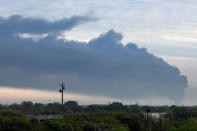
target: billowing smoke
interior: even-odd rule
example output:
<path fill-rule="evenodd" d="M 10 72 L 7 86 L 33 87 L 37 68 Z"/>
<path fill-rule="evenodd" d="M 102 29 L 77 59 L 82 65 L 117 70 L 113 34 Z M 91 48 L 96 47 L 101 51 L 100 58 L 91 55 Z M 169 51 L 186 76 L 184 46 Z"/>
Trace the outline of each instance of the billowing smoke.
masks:
<path fill-rule="evenodd" d="M 22 16 L 18 15 L 13 15 L 6 19 L 1 17 L 0 18 L 0 34 L 3 35 L 8 35 L 16 33 L 27 33 L 39 34 L 53 32 L 58 31 L 69 30 L 78 25 L 85 22 L 98 20 L 97 19 L 96 17 L 82 16 L 75 16 L 68 18 L 66 18 L 51 22 L 48 21 L 43 19 L 29 18 L 23 18 Z"/>
<path fill-rule="evenodd" d="M 166 96 L 178 103 L 183 99 L 184 94 L 184 90 L 187 86 L 187 78 L 181 75 L 179 69 L 170 65 L 160 58 L 149 53 L 146 48 L 138 48 L 136 44 L 128 43 L 125 47 L 121 42 L 123 36 L 113 30 L 111 30 L 91 40 L 87 43 L 82 43 L 74 41 L 69 41 L 57 40 L 55 36 L 49 35 L 36 42 L 32 41 L 32 39 L 23 39 L 13 34 L 20 33 L 49 33 L 55 31 L 69 30 L 82 22 L 92 21 L 92 17 L 87 17 L 77 16 L 52 22 L 52 23 L 42 19 L 24 18 L 21 16 L 12 16 L 8 18 L 0 18 L 0 45 L 0 86 L 11 86 L 21 88 L 33 88 L 49 90 L 57 90 L 57 83 L 65 79 L 68 83 L 68 90 L 78 93 L 116 97 L 120 98 L 122 95 L 125 98 L 138 98 L 154 96 Z"/>

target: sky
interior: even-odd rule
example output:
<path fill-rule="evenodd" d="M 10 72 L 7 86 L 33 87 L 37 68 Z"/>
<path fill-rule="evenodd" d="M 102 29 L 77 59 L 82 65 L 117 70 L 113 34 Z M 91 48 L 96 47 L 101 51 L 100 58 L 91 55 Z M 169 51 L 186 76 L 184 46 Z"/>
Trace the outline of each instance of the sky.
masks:
<path fill-rule="evenodd" d="M 195 66 L 197 63 L 197 39 L 195 35 L 197 32 L 196 24 L 197 20 L 195 13 L 197 10 L 197 1 L 193 0 L 176 0 L 172 1 L 168 0 L 93 0 L 53 0 L 55 1 L 45 0 L 40 1 L 32 0 L 22 0 L 18 1 L 10 0 L 0 0 L 0 28 L 1 40 L 0 44 L 1 48 L 0 59 L 0 80 L 1 92 L 14 92 L 19 101 L 28 98 L 22 93 L 17 94 L 18 90 L 22 91 L 27 90 L 30 92 L 37 91 L 45 97 L 48 93 L 52 93 L 58 87 L 53 88 L 60 80 L 68 80 L 68 91 L 74 97 L 67 97 L 67 99 L 72 98 L 78 100 L 81 104 L 96 103 L 105 103 L 109 101 L 122 101 L 126 103 L 153 104 L 153 105 L 164 104 L 172 104 L 177 103 L 187 105 L 196 105 L 197 81 L 196 83 L 197 71 Z M 38 97 L 35 95 L 28 99 L 33 100 L 47 101 Z M 59 100 L 55 95 L 53 101 Z M 64 51 L 64 44 L 68 45 Z M 65 64 L 60 61 L 65 59 Z M 5 97 L 0 103 L 4 103 Z M 15 102 L 11 99 L 9 103 Z M 159 74 L 165 74 L 165 77 Z M 52 66 L 46 67 L 47 64 Z"/>

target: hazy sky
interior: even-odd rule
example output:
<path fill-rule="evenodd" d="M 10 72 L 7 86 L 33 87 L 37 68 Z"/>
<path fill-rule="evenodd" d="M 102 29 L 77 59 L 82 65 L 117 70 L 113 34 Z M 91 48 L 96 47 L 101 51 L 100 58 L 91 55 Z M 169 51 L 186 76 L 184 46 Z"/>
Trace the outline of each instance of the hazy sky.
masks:
<path fill-rule="evenodd" d="M 18 1 L 14 0 L 0 0 L 0 17 L 7 18 L 13 15 L 17 14 L 23 17 L 35 18 L 40 19 L 45 19 L 52 22 L 56 21 L 61 23 L 60 19 L 75 16 L 87 16 L 92 18 L 82 18 L 83 25 L 79 20 L 80 25 L 77 23 L 71 26 L 68 26 L 72 28 L 61 27 L 66 30 L 61 30 L 61 34 L 60 38 L 77 41 L 83 43 L 87 43 L 91 40 L 112 29 L 122 34 L 121 44 L 125 45 L 130 42 L 135 43 L 139 48 L 145 47 L 151 53 L 156 56 L 162 57 L 165 60 L 170 64 L 178 67 L 183 75 L 187 76 L 188 82 L 188 87 L 184 89 L 184 95 L 183 104 L 197 104 L 195 100 L 197 91 L 197 82 L 195 81 L 197 76 L 197 71 L 195 66 L 197 65 L 197 40 L 196 36 L 197 30 L 197 18 L 195 14 L 197 10 L 197 1 L 193 0 L 115 0 L 65 0 L 52 0 L 54 1 L 46 0 L 39 1 L 33 0 L 22 0 Z M 47 31 L 43 31 L 37 32 L 30 29 L 31 33 L 38 35 L 38 34 L 43 33 L 36 38 L 34 34 L 34 41 L 38 41 L 40 37 L 45 37 L 45 33 L 53 29 L 46 27 Z M 172 104 L 173 102 L 167 98 L 165 103 L 162 96 L 159 100 L 166 104 Z M 32 37 L 32 34 L 20 34 L 20 37 Z M 142 97 L 134 100 L 144 103 L 143 97 Z M 155 96 L 149 99 L 155 100 Z M 3 86 L 8 86 L 5 84 L 0 84 Z M 49 24 L 50 27 L 55 26 Z M 21 33 L 29 33 L 24 31 Z M 4 79 L 6 78 L 2 77 L 0 78 Z M 105 101 L 108 101 L 107 97 Z"/>

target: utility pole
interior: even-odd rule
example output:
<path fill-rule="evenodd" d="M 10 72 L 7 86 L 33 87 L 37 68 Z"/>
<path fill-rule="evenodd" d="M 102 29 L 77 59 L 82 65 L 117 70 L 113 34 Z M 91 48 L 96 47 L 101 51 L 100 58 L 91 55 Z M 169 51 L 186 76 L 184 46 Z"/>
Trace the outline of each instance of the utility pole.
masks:
<path fill-rule="evenodd" d="M 65 88 L 65 84 L 66 83 L 62 82 L 59 84 L 60 88 L 59 92 L 61 93 L 62 97 L 61 96 L 62 109 L 63 111 L 63 103 L 64 105 L 63 100 L 63 95 Z"/>
<path fill-rule="evenodd" d="M 162 118 L 160 118 L 159 121 L 159 131 L 162 131 Z"/>
<path fill-rule="evenodd" d="M 146 108 L 145 119 L 146 117 L 145 124 L 145 131 L 151 131 L 152 130 L 151 127 L 151 114 L 150 116 L 151 110 L 147 109 Z M 148 128 L 149 128 L 149 129 L 148 130 Z"/>

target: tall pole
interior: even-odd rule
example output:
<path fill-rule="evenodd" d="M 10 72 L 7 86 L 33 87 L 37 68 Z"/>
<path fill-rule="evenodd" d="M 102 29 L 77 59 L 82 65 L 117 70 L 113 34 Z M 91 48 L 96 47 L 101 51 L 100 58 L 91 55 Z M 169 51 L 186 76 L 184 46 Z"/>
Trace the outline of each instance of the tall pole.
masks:
<path fill-rule="evenodd" d="M 62 90 L 62 109 L 63 107 L 63 88 Z"/>
<path fill-rule="evenodd" d="M 59 84 L 60 88 L 59 92 L 61 93 L 62 97 L 61 98 L 62 108 L 63 110 L 63 103 L 64 105 L 63 100 L 63 95 L 65 88 L 65 83 L 63 82 Z"/>
<path fill-rule="evenodd" d="M 146 116 L 145 127 L 145 131 L 149 130 L 149 131 L 153 130 L 151 128 L 151 114 L 150 116 L 151 110 L 147 109 L 146 108 L 146 113 L 145 118 Z M 148 128 L 149 128 L 149 129 L 148 130 Z"/>
<path fill-rule="evenodd" d="M 159 131 L 162 131 L 162 118 L 160 118 L 159 123 Z"/>

